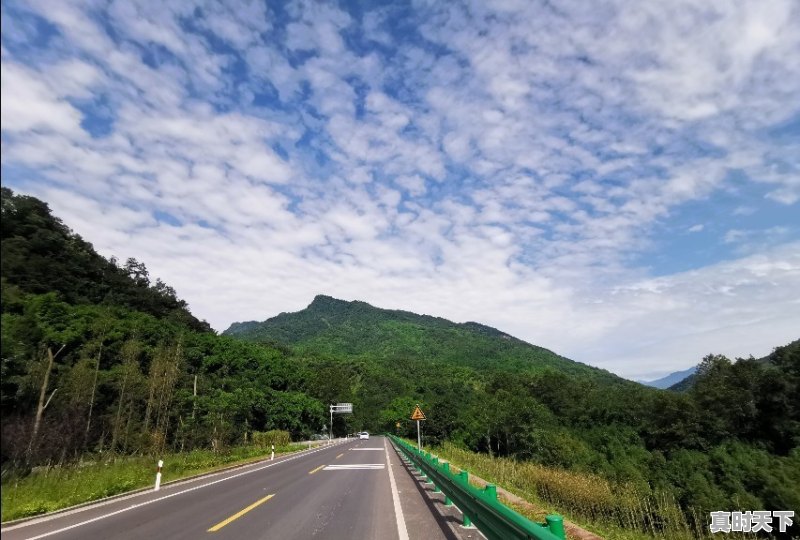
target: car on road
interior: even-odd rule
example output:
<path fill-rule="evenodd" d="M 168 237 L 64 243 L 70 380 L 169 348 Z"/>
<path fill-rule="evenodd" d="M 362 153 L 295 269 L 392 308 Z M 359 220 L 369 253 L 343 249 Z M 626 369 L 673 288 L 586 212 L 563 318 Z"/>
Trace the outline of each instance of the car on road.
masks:
<path fill-rule="evenodd" d="M 369 433 L 365 431 L 363 432 L 358 433 L 358 438 L 361 440 L 368 440 L 369 438 Z"/>

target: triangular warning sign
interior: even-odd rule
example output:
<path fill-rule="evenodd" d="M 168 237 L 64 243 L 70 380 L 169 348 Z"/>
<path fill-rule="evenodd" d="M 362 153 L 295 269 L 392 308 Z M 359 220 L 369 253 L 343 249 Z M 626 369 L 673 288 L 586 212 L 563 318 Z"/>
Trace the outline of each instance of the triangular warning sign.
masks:
<path fill-rule="evenodd" d="M 426 418 L 424 414 L 420 408 L 418 404 L 414 410 L 411 417 L 411 420 L 426 420 Z"/>

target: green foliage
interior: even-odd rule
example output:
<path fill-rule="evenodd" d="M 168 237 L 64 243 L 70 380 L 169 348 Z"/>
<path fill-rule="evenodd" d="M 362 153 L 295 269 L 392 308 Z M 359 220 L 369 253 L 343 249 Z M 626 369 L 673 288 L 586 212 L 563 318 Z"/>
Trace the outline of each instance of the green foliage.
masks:
<path fill-rule="evenodd" d="M 277 447 L 286 446 L 290 443 L 291 438 L 289 432 L 280 430 L 272 430 L 265 432 L 253 432 L 252 437 L 252 444 L 266 450 L 270 450 L 273 444 Z"/>
<path fill-rule="evenodd" d="M 91 245 L 69 229 L 62 221 L 51 215 L 47 204 L 33 197 L 14 194 L 10 189 L 3 187 L 1 204 L 2 214 L 2 253 L 0 267 L 4 283 L 15 288 L 3 292 L 3 304 L 6 311 L 6 295 L 13 296 L 20 291 L 36 294 L 53 292 L 70 304 L 86 303 L 115 305 L 178 321 L 194 330 L 209 331 L 210 327 L 192 316 L 185 301 L 178 299 L 174 290 L 159 279 L 151 283 L 145 264 L 130 258 L 120 267 L 115 259 L 107 260 L 96 253 Z"/>
<path fill-rule="evenodd" d="M 2 188 L 2 378 L 0 389 L 3 413 L 1 460 L 4 471 L 22 472 L 40 464 L 73 462 L 88 452 L 100 451 L 120 454 L 209 449 L 218 454 L 247 440 L 251 431 L 283 430 L 300 439 L 320 430 L 325 421 L 324 404 L 307 393 L 307 374 L 288 358 L 287 348 L 246 343 L 210 333 L 207 325 L 194 318 L 172 288 L 157 279 L 154 284 L 144 264 L 129 258 L 123 266 L 102 257 L 49 212 L 48 205 L 32 197 L 18 196 Z M 41 394 L 47 399 L 39 428 L 32 429 Z M 56 358 L 51 367 L 48 353 Z"/>
<path fill-rule="evenodd" d="M 517 508 L 535 521 L 541 521 L 542 514 L 557 512 L 609 538 L 647 539 L 651 538 L 686 539 L 705 537 L 703 527 L 694 529 L 670 493 L 626 483 L 612 482 L 601 476 L 584 473 L 578 473 L 530 462 L 522 462 L 505 458 L 494 458 L 466 451 L 447 443 L 435 450 L 437 455 L 450 461 L 454 470 L 466 470 L 500 486 L 546 510 L 535 515 L 530 515 L 530 509 Z"/>
<path fill-rule="evenodd" d="M 400 311 L 379 309 L 362 302 L 347 302 L 320 295 L 304 310 L 297 313 L 284 313 L 261 323 L 234 323 L 224 334 L 255 342 L 277 341 L 291 345 L 298 352 L 336 357 L 374 359 L 400 363 L 408 359 L 419 359 L 453 365 L 467 366 L 480 370 L 535 371 L 550 369 L 574 375 L 613 380 L 619 379 L 608 372 L 569 360 L 543 348 L 526 343 L 492 328 L 472 322 L 457 325 L 444 319 Z"/>

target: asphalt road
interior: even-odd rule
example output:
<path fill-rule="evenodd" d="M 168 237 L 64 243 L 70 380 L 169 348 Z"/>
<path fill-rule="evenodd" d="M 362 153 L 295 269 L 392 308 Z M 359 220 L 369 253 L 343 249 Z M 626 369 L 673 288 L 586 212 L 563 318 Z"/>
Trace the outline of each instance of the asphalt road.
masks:
<path fill-rule="evenodd" d="M 322 448 L 183 483 L 163 487 L 159 492 L 149 492 L 41 520 L 35 520 L 2 529 L 2 540 L 50 538 L 55 540 L 94 539 L 296 539 L 324 538 L 328 540 L 379 539 L 383 540 L 452 539 L 454 534 L 437 514 L 420 501 L 420 494 L 410 488 L 414 481 L 400 462 L 390 443 L 381 436 Z"/>

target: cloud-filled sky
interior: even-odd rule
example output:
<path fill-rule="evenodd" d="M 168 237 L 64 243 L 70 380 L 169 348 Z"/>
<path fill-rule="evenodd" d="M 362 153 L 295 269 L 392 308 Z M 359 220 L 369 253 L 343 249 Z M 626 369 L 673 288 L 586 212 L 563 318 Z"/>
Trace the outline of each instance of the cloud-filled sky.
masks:
<path fill-rule="evenodd" d="M 135 257 L 179 292 L 196 314 L 221 331 L 234 321 L 259 320 L 305 307 L 317 293 L 464 321 L 477 320 L 575 359 L 633 378 L 653 378 L 694 364 L 709 352 L 757 357 L 800 336 L 800 8 L 796 0 L 559 1 L 351 3 L 315 2 L 104 1 L 10 0 L 2 4 L 2 181 L 7 187 L 45 199 L 56 214 L 106 256 Z"/>

